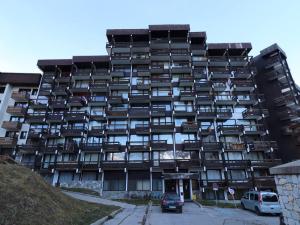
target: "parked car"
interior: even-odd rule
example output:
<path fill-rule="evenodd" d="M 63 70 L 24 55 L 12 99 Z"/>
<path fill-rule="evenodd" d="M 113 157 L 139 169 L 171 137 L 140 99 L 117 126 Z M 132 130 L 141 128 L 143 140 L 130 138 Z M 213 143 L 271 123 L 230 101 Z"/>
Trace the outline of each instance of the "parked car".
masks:
<path fill-rule="evenodd" d="M 250 210 L 255 211 L 257 215 L 261 215 L 265 213 L 275 214 L 280 215 L 281 213 L 281 208 L 279 203 L 277 194 L 273 192 L 267 192 L 251 191 L 245 193 L 241 200 L 241 205 L 243 209 L 247 209 Z"/>
<path fill-rule="evenodd" d="M 161 206 L 162 212 L 165 212 L 167 210 L 171 210 L 176 211 L 180 213 L 182 213 L 183 203 L 180 198 L 180 196 L 176 193 L 166 193 L 162 196 L 161 201 Z"/>

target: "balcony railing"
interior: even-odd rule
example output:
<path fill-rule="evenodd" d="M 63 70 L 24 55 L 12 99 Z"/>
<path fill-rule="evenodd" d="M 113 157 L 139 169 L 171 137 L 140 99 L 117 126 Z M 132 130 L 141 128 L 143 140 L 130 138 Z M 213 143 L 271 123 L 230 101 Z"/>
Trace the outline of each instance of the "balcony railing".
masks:
<path fill-rule="evenodd" d="M 17 137 L 0 137 L 0 147 L 7 148 L 12 148 L 16 147 L 17 143 Z"/>
<path fill-rule="evenodd" d="M 86 121 L 87 117 L 87 113 L 83 111 L 67 111 L 69 112 L 65 112 L 64 119 L 67 121 L 75 121 L 77 122 Z"/>
<path fill-rule="evenodd" d="M 130 151 L 148 151 L 150 146 L 150 142 L 148 141 L 129 141 L 131 142 L 127 142 L 127 145 Z"/>
<path fill-rule="evenodd" d="M 19 131 L 21 129 L 22 123 L 18 121 L 3 121 L 2 126 L 2 128 L 6 129 L 8 131 Z"/>
<path fill-rule="evenodd" d="M 151 142 L 151 146 L 152 150 L 166 150 L 167 148 L 167 140 L 152 140 Z"/>
<path fill-rule="evenodd" d="M 219 125 L 218 127 L 218 131 L 222 133 L 220 134 L 227 135 L 225 134 L 232 135 L 237 135 L 242 134 L 243 130 L 243 126 L 241 125 Z"/>
<path fill-rule="evenodd" d="M 225 142 L 227 143 L 223 143 L 224 149 L 226 151 L 242 151 L 247 149 L 246 145 L 243 143 Z"/>
<path fill-rule="evenodd" d="M 202 147 L 203 151 L 218 151 L 222 150 L 223 144 L 220 142 L 202 142 Z"/>
<path fill-rule="evenodd" d="M 29 95 L 30 97 L 29 93 L 23 92 L 13 91 L 11 97 L 13 99 L 18 102 L 25 102 L 29 100 Z"/>
<path fill-rule="evenodd" d="M 175 125 L 175 123 L 173 122 L 152 122 L 151 124 L 151 128 L 152 132 L 173 132 Z"/>
<path fill-rule="evenodd" d="M 23 116 L 25 115 L 27 111 L 27 107 L 17 106 L 8 106 L 6 112 L 12 115 L 17 116 Z"/>
<path fill-rule="evenodd" d="M 248 143 L 248 151 L 270 151 L 278 148 L 278 146 L 276 142 L 274 141 L 255 141 Z"/>
<path fill-rule="evenodd" d="M 198 124 L 195 122 L 185 122 L 181 124 L 181 126 L 182 132 L 186 133 L 193 132 L 197 132 L 199 128 L 198 129 Z"/>
<path fill-rule="evenodd" d="M 244 119 L 259 119 L 263 117 L 267 117 L 269 114 L 268 110 L 266 109 L 257 109 L 249 108 L 251 109 L 247 109 L 244 111 L 242 113 Z"/>
<path fill-rule="evenodd" d="M 201 146 L 200 145 L 200 141 L 198 140 L 184 140 L 183 145 L 185 151 L 199 151 Z"/>

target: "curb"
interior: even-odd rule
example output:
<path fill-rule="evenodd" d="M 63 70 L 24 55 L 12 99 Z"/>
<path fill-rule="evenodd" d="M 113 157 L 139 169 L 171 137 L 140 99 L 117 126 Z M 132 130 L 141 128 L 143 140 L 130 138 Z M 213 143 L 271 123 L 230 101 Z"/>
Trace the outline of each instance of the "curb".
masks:
<path fill-rule="evenodd" d="M 114 211 L 110 214 L 109 215 L 102 218 L 91 224 L 89 225 L 101 225 L 105 223 L 103 222 L 107 222 L 106 221 L 111 219 L 115 217 L 115 215 L 116 215 L 122 211 L 124 210 L 122 208 Z"/>
<path fill-rule="evenodd" d="M 92 197 L 101 198 L 100 194 L 99 196 L 85 193 L 79 192 L 77 192 L 65 190 L 62 189 L 61 191 L 63 192 L 70 193 L 78 194 Z"/>
<path fill-rule="evenodd" d="M 198 207 L 202 209 L 203 207 L 200 203 L 194 200 L 193 199 L 193 203 L 197 205 Z"/>

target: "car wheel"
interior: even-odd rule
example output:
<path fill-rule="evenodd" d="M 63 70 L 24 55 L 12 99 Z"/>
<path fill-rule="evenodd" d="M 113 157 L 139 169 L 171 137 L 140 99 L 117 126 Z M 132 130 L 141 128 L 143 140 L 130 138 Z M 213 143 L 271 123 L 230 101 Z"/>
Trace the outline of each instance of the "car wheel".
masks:
<path fill-rule="evenodd" d="M 181 208 L 177 211 L 180 213 L 182 213 L 182 208 Z"/>
<path fill-rule="evenodd" d="M 162 213 L 165 213 L 165 209 L 161 208 L 163 209 L 161 209 Z"/>
<path fill-rule="evenodd" d="M 246 209 L 243 203 L 241 203 L 241 206 L 243 210 L 247 210 Z"/>
<path fill-rule="evenodd" d="M 258 216 L 261 216 L 262 214 L 257 206 L 256 208 L 255 206 L 255 211 Z"/>

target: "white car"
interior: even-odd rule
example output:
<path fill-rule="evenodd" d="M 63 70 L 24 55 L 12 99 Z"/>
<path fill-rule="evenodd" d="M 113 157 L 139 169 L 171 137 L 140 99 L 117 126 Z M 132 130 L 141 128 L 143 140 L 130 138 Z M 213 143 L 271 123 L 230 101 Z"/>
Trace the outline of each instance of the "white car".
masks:
<path fill-rule="evenodd" d="M 241 200 L 241 205 L 243 209 L 247 209 L 250 210 L 255 211 L 257 215 L 260 215 L 265 213 L 281 215 L 281 208 L 279 203 L 277 194 L 273 192 L 264 192 L 254 191 L 250 191 L 245 193 Z"/>

